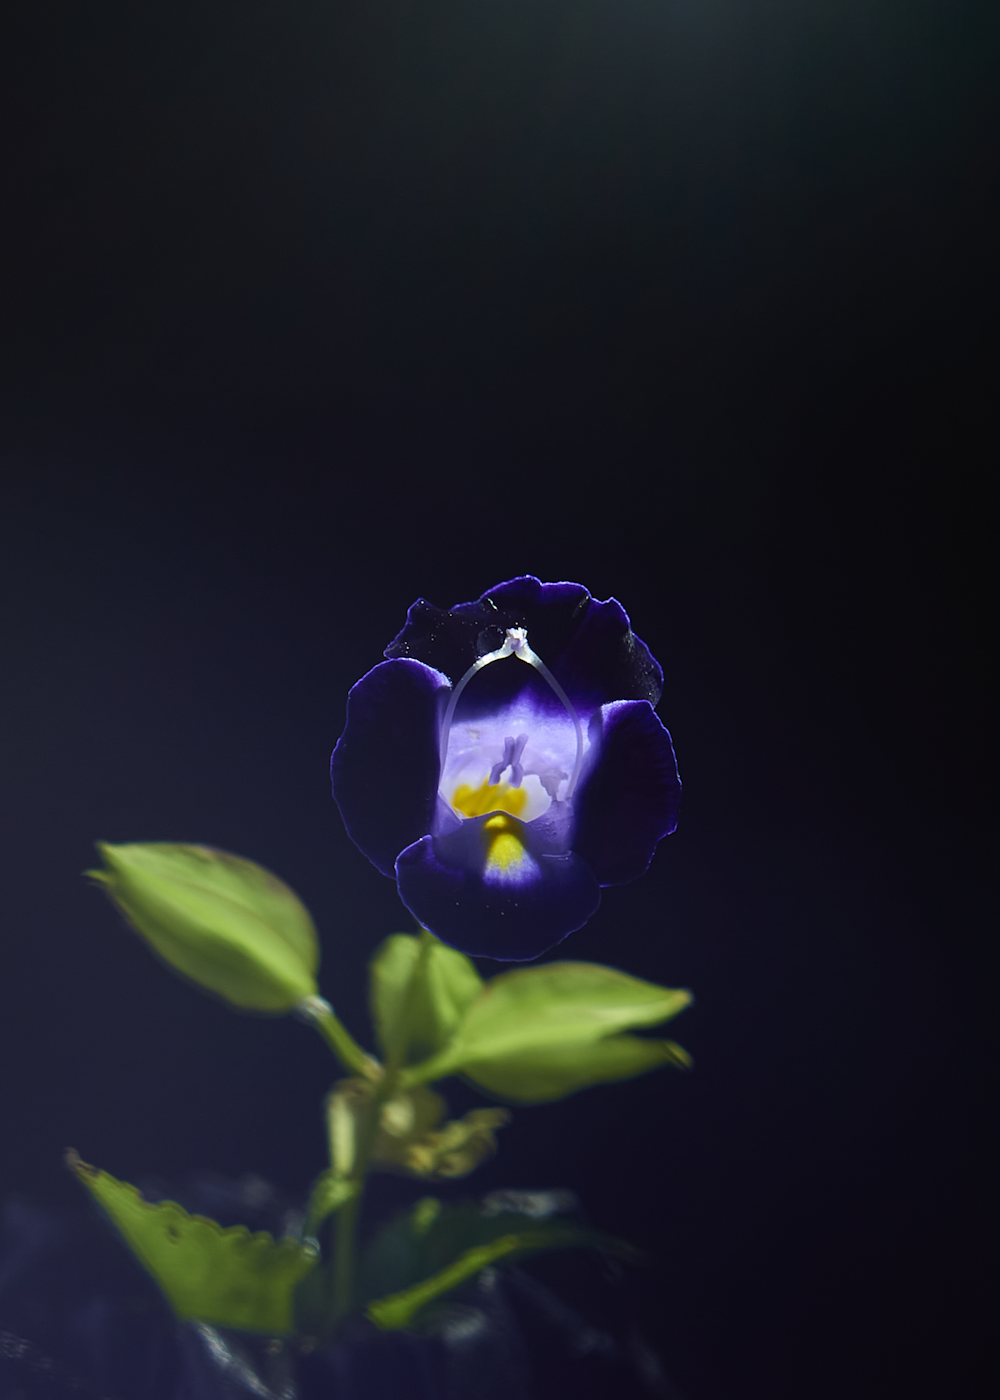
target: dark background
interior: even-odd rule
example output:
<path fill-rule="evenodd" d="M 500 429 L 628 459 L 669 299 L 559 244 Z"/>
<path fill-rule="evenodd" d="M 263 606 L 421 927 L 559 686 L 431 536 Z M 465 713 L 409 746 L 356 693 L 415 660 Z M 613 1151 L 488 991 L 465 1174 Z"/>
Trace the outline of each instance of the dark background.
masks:
<path fill-rule="evenodd" d="M 66 1144 L 123 1178 L 254 1170 L 294 1193 L 323 1165 L 319 1103 L 331 1075 L 324 1049 L 295 1021 L 239 1018 L 167 975 L 81 878 L 95 838 L 201 840 L 254 858 L 287 878 L 313 909 L 324 938 L 323 989 L 355 1031 L 365 1035 L 364 963 L 381 936 L 411 926 L 393 891 L 347 840 L 328 792 L 327 766 L 351 683 L 377 661 L 417 595 L 448 606 L 522 571 L 620 598 L 667 674 L 660 714 L 673 732 L 686 788 L 681 824 L 640 883 L 607 892 L 600 913 L 560 951 L 697 992 L 675 1032 L 698 1062 L 693 1075 L 653 1077 L 520 1113 L 471 1187 L 574 1185 L 595 1222 L 655 1251 L 628 1303 L 687 1400 L 979 1393 L 964 1376 L 970 1325 L 951 1305 L 979 1229 L 967 1204 L 982 1020 L 970 1011 L 982 917 L 975 881 L 988 803 L 970 662 L 983 651 L 979 480 L 991 455 L 981 410 L 994 337 L 985 303 L 992 17 L 957 0 L 221 0 L 79 3 L 9 0 L 2 19 L 3 193 L 2 351 L 4 769 L 3 1187 L 45 1201 L 74 1197 L 59 1161 Z"/>

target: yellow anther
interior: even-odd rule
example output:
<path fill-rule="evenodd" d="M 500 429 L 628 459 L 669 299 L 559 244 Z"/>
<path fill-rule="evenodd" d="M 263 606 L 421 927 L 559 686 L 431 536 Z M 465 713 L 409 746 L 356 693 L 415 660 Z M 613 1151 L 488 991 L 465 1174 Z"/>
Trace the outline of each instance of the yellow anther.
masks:
<path fill-rule="evenodd" d="M 451 805 L 464 816 L 468 818 L 482 816 L 492 812 L 504 812 L 517 816 L 523 811 L 528 801 L 528 792 L 523 788 L 514 788 L 504 782 L 494 785 L 485 780 L 478 789 L 474 789 L 468 784 L 460 784 L 455 790 L 451 799 Z"/>

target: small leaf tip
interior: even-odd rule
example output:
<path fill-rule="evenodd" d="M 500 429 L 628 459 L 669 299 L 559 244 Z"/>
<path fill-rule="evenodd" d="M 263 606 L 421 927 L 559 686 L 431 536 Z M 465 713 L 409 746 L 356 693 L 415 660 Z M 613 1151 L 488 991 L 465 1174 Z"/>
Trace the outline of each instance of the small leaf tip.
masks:
<path fill-rule="evenodd" d="M 65 1167 L 81 1179 L 87 1176 L 96 1176 L 98 1169 L 83 1161 L 76 1149 L 71 1146 L 64 1150 L 63 1159 Z"/>

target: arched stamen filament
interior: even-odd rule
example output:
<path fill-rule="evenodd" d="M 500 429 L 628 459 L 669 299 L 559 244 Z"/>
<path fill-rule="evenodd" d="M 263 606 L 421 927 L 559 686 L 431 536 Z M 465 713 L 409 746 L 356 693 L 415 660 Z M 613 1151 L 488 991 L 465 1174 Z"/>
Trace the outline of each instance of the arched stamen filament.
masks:
<path fill-rule="evenodd" d="M 501 647 L 478 658 L 455 686 L 444 715 L 440 737 L 440 763 L 443 774 L 448 752 L 451 726 L 457 703 L 467 684 L 478 671 L 495 661 L 513 655 L 535 668 L 554 692 L 573 723 L 576 737 L 576 756 L 572 772 L 568 782 L 564 800 L 571 799 L 581 770 L 583 757 L 583 730 L 579 717 L 566 692 L 547 667 L 528 645 L 526 628 L 509 628 Z M 490 783 L 495 784 L 508 765 L 512 768 L 512 786 L 518 787 L 524 774 L 519 761 L 528 737 L 524 734 L 516 739 L 505 738 L 503 759 L 491 769 Z"/>
<path fill-rule="evenodd" d="M 505 736 L 503 756 L 491 769 L 489 780 L 491 786 L 497 785 L 506 769 L 510 767 L 511 771 L 510 786 L 520 788 L 524 774 L 520 759 L 529 736 L 525 733 L 515 737 Z"/>
<path fill-rule="evenodd" d="M 505 640 L 501 648 L 479 657 L 462 677 L 453 690 L 443 718 L 440 735 L 440 765 L 443 774 L 447 756 L 451 725 L 458 700 L 468 683 L 477 672 L 487 665 L 512 654 L 513 650 L 509 640 Z"/>

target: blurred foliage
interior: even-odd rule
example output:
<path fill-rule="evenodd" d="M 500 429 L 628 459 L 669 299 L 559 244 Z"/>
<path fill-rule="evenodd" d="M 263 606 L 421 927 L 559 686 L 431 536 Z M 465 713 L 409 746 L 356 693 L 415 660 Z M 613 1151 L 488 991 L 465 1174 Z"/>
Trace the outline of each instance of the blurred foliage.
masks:
<path fill-rule="evenodd" d="M 206 1217 L 190 1214 L 174 1201 L 146 1202 L 135 1187 L 85 1163 L 71 1152 L 68 1165 L 114 1223 L 136 1256 L 157 1282 L 178 1317 L 280 1336 L 293 1332 L 293 1293 L 300 1280 L 317 1264 L 319 1253 L 315 1245 L 288 1238 L 276 1241 L 268 1232 L 250 1233 L 243 1225 L 225 1229 Z"/>
<path fill-rule="evenodd" d="M 403 1082 L 413 1084 L 460 1072 L 492 1094 L 527 1103 L 551 1101 L 598 1082 L 629 1078 L 662 1065 L 689 1066 L 690 1058 L 675 1042 L 647 1040 L 621 1032 L 669 1021 L 691 1002 L 690 992 L 659 987 L 603 965 L 571 962 L 557 962 L 505 972 L 490 980 L 469 1007 L 450 1041 L 437 1055 L 403 1074 Z"/>
<path fill-rule="evenodd" d="M 292 890 L 270 872 L 248 860 L 203 846 L 156 843 L 112 845 L 97 843 L 107 868 L 87 872 L 106 892 L 131 925 L 171 967 L 239 1008 L 281 1014 L 317 992 L 315 976 L 319 963 L 319 944 L 310 914 Z"/>

